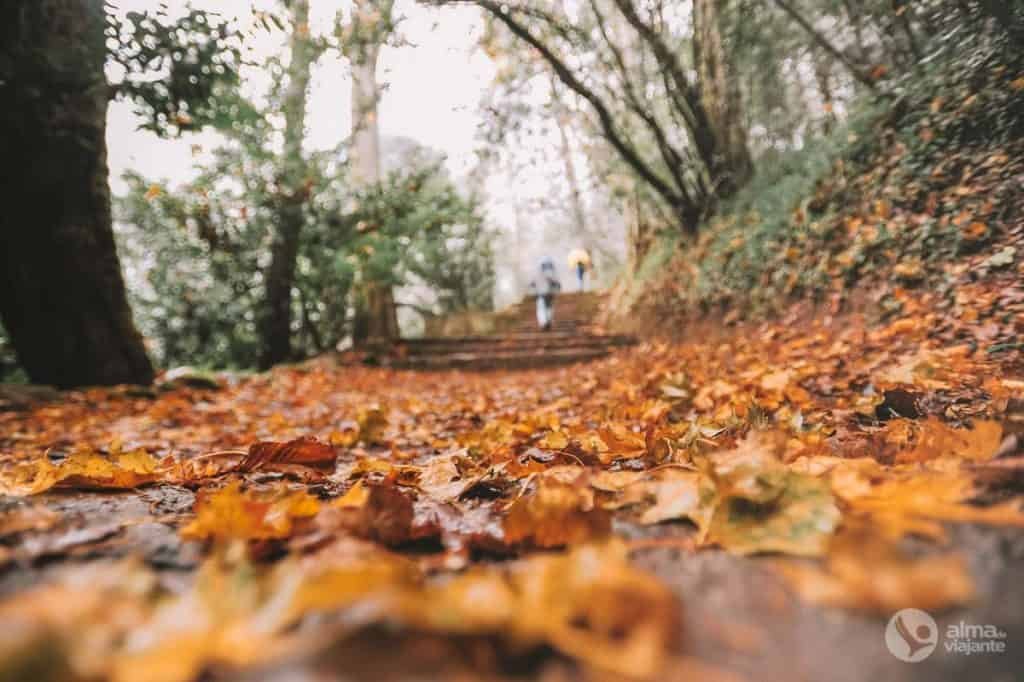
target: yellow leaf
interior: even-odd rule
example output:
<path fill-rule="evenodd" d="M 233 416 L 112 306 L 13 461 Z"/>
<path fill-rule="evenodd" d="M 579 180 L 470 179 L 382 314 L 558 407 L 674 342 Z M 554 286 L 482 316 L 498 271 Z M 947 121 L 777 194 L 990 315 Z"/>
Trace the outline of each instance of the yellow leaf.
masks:
<path fill-rule="evenodd" d="M 37 494 L 54 487 L 88 489 L 92 488 L 117 489 L 129 489 L 155 482 L 161 477 L 162 472 L 158 461 L 142 449 L 104 457 L 96 452 L 74 452 L 56 466 L 44 458 L 30 463 L 20 463 L 0 472 L 0 492 L 11 495 L 24 496 Z"/>
<path fill-rule="evenodd" d="M 320 505 L 316 499 L 303 491 L 294 491 L 283 488 L 268 490 L 242 490 L 240 482 L 234 481 L 221 489 L 210 493 L 203 490 L 196 499 L 196 518 L 181 530 L 181 536 L 190 539 L 244 539 L 249 540 L 283 538 L 290 536 L 296 520 L 316 516 Z"/>

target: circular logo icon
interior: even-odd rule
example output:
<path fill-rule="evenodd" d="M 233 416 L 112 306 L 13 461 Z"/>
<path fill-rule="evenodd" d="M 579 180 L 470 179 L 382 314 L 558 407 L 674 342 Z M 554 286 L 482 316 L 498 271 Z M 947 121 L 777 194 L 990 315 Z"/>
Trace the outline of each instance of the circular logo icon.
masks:
<path fill-rule="evenodd" d="M 913 663 L 920 662 L 929 656 L 937 647 L 939 639 L 939 630 L 935 619 L 925 611 L 908 607 L 895 613 L 889 621 L 885 631 L 885 639 L 886 645 L 891 654 L 902 661 Z"/>

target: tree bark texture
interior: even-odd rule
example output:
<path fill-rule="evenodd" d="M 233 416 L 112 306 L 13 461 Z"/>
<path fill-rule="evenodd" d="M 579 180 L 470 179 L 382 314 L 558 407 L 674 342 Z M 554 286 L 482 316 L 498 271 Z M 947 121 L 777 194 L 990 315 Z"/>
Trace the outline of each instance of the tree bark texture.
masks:
<path fill-rule="evenodd" d="M 724 45 L 721 22 L 721 12 L 727 8 L 729 0 L 693 0 L 694 54 L 697 67 L 702 105 L 712 122 L 713 133 L 716 139 L 715 150 L 722 160 L 712 165 L 724 170 L 727 177 L 716 177 L 715 181 L 737 189 L 748 180 L 754 170 L 747 144 L 747 132 L 743 118 L 743 111 L 738 77 L 731 58 L 730 50 Z"/>
<path fill-rule="evenodd" d="M 378 103 L 380 91 L 376 73 L 381 44 L 377 41 L 383 37 L 373 33 L 356 49 L 352 50 L 350 58 L 352 78 L 352 136 L 350 158 L 351 177 L 356 187 L 367 187 L 381 182 L 380 139 L 378 117 Z M 353 340 L 356 345 L 375 344 L 387 344 L 400 336 L 393 290 L 390 285 L 369 280 L 364 277 L 356 294 L 356 313 L 353 328 Z M 381 8 L 376 3 L 364 1 L 356 7 L 361 24 L 371 24 L 375 12 L 390 10 L 390 0 L 383 0 Z"/>
<path fill-rule="evenodd" d="M 263 331 L 263 351 L 260 364 L 264 368 L 289 360 L 291 355 L 292 292 L 295 282 L 296 263 L 308 190 L 306 186 L 307 170 L 302 148 L 311 65 L 315 57 L 315 49 L 309 38 L 309 0 L 294 0 L 291 4 L 292 33 L 290 47 L 291 56 L 288 71 L 288 81 L 283 104 L 285 120 L 283 160 L 283 175 L 279 190 L 277 217 L 278 222 L 272 245 L 271 262 L 266 274 L 266 312 Z"/>
<path fill-rule="evenodd" d="M 0 160 L 3 170 L 0 188 L 0 316 L 18 354 L 19 361 L 33 381 L 63 387 L 152 382 L 154 372 L 129 308 L 113 235 L 105 137 L 108 90 L 104 75 L 105 54 L 105 8 L 100 0 L 6 0 L 0 4 Z"/>

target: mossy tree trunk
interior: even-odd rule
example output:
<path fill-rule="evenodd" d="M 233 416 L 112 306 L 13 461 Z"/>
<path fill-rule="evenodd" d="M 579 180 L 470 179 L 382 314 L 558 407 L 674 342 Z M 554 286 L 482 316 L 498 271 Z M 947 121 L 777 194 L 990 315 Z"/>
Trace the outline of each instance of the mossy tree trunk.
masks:
<path fill-rule="evenodd" d="M 132 319 L 113 236 L 106 145 L 106 119 L 109 91 L 105 78 L 105 14 L 102 0 L 4 0 L 0 5 L 0 196 L 0 315 L 24 369 L 34 381 L 64 387 L 152 382 L 154 371 Z"/>
<path fill-rule="evenodd" d="M 715 153 L 720 157 L 714 165 L 722 170 L 714 179 L 721 184 L 719 194 L 728 195 L 747 181 L 752 173 L 753 167 L 747 143 L 748 136 L 744 121 L 738 74 L 735 69 L 730 49 L 723 39 L 722 13 L 728 9 L 729 0 L 693 0 L 694 59 L 698 71 L 701 102 L 711 122 Z"/>

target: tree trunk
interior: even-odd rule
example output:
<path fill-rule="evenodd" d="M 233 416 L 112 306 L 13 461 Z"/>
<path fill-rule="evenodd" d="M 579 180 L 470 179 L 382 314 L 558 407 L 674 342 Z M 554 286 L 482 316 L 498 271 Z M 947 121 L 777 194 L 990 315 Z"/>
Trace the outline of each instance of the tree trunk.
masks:
<path fill-rule="evenodd" d="M 350 55 L 352 82 L 352 137 L 350 158 L 351 176 L 355 187 L 371 186 L 381 181 L 379 124 L 377 115 L 380 92 L 376 74 L 382 36 L 373 31 Z M 391 285 L 369 280 L 364 277 L 356 293 L 356 310 L 352 341 L 357 345 L 364 345 L 368 342 L 386 344 L 400 337 L 393 291 Z M 363 25 L 373 25 L 375 12 L 379 9 L 374 2 L 357 3 L 358 21 Z"/>
<path fill-rule="evenodd" d="M 351 157 L 351 167 L 352 179 L 357 186 L 364 187 L 378 183 L 381 179 L 379 126 L 377 118 L 379 91 L 376 74 L 379 49 L 378 45 L 366 45 L 360 59 L 352 62 L 352 117 L 353 133 Z"/>
<path fill-rule="evenodd" d="M 104 75 L 105 51 L 103 2 L 86 0 L 6 0 L 0 4 L 0 158 L 6 171 L 0 185 L 0 315 L 22 365 L 33 381 L 64 387 L 152 382 L 153 369 L 132 319 L 113 236 L 105 138 L 108 90 Z"/>
<path fill-rule="evenodd" d="M 721 163 L 713 164 L 724 172 L 715 177 L 716 182 L 723 183 L 730 190 L 742 186 L 751 176 L 753 168 L 747 144 L 747 131 L 744 124 L 739 82 L 730 53 L 723 43 L 720 11 L 727 8 L 728 0 L 693 0 L 694 60 L 697 66 L 701 101 L 712 123 L 716 151 L 721 157 Z"/>
<path fill-rule="evenodd" d="M 399 336 L 396 307 L 392 289 L 389 285 L 369 281 L 364 283 L 358 295 L 360 299 L 357 303 L 357 310 L 354 323 L 353 338 L 360 346 L 373 345 L 386 345 Z"/>
<path fill-rule="evenodd" d="M 283 171 L 279 186 L 277 228 L 271 248 L 271 262 L 266 274 L 266 312 L 262 332 L 263 349 L 260 364 L 264 369 L 291 358 L 292 291 L 294 287 L 296 263 L 304 217 L 304 205 L 308 195 L 306 165 L 302 150 L 305 127 L 305 117 L 311 65 L 315 56 L 315 49 L 309 38 L 309 0 L 293 0 L 291 7 L 292 18 L 291 55 L 288 71 L 289 82 L 284 95 L 283 108 L 285 117 Z"/>

